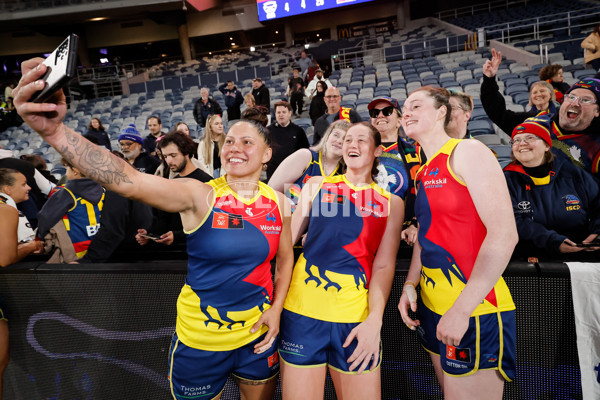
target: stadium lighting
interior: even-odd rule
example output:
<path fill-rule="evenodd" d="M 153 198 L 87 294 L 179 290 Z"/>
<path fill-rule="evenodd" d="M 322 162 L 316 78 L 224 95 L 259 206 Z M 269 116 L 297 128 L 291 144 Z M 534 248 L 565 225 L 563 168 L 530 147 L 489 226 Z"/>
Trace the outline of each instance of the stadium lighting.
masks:
<path fill-rule="evenodd" d="M 304 47 L 306 49 L 308 49 L 310 45 L 309 44 L 305 44 Z"/>
<path fill-rule="evenodd" d="M 253 45 L 252 47 L 251 45 L 250 50 L 252 52 L 256 51 L 256 49 Z"/>

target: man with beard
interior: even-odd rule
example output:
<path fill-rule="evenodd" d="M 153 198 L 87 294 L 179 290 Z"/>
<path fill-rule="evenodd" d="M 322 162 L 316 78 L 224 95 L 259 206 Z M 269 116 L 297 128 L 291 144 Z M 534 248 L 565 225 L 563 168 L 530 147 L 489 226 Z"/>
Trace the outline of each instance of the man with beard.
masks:
<path fill-rule="evenodd" d="M 202 182 L 208 182 L 212 177 L 194 165 L 191 160 L 194 153 L 194 143 L 192 139 L 181 132 L 170 132 L 161 139 L 157 145 L 162 154 L 165 161 L 171 171 L 180 174 L 173 179 L 185 178 L 189 178 L 198 180 Z M 154 216 L 152 225 L 148 230 L 144 229 L 138 229 L 136 239 L 140 245 L 145 245 L 151 240 L 147 238 L 148 232 L 160 235 L 160 237 L 153 240 L 157 243 L 165 245 L 170 245 L 174 243 L 181 244 L 185 244 L 185 237 L 179 213 L 170 213 L 155 209 L 153 211 Z"/>
<path fill-rule="evenodd" d="M 145 173 L 154 174 L 154 173 L 160 164 L 159 160 L 149 155 L 143 148 L 143 139 L 134 124 L 129 124 L 122 132 L 118 139 L 121 151 L 127 161 L 139 171 Z"/>

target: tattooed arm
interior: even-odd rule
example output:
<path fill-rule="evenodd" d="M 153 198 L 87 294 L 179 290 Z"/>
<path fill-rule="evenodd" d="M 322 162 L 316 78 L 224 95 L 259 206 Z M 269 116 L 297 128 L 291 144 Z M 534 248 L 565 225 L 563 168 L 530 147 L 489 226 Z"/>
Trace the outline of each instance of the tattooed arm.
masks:
<path fill-rule="evenodd" d="M 96 146 L 71 129 L 64 125 L 63 120 L 66 113 L 66 100 L 62 90 L 57 92 L 45 103 L 32 103 L 28 101 L 33 94 L 44 86 L 43 82 L 36 80 L 44 74 L 46 67 L 41 63 L 44 59 L 38 58 L 22 62 L 22 77 L 18 86 L 14 90 L 14 102 L 20 117 L 64 157 L 87 176 L 108 189 L 129 198 L 143 202 L 157 208 L 170 212 L 180 212 L 184 214 L 199 214 L 200 218 L 204 216 L 205 201 L 199 201 L 209 195 L 209 187 L 194 180 L 168 180 L 155 176 L 138 172 L 125 161 L 115 156 L 100 146 Z M 189 221 L 193 226 L 196 221 Z"/>

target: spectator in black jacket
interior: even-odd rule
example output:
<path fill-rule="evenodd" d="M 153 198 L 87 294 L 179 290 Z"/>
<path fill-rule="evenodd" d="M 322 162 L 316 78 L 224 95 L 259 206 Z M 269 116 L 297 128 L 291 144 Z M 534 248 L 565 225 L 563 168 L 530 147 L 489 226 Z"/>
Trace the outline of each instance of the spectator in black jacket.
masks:
<path fill-rule="evenodd" d="M 293 76 L 289 81 L 288 93 L 292 109 L 292 113 L 298 116 L 303 112 L 303 108 L 304 102 L 303 103 L 304 91 L 304 80 L 300 76 L 300 69 L 294 67 Z"/>
<path fill-rule="evenodd" d="M 309 114 L 314 127 L 316 120 L 327 112 L 327 106 L 324 99 L 325 92 L 327 89 L 327 84 L 323 81 L 318 81 L 316 84 L 315 94 L 312 98 L 309 110 Z"/>
<path fill-rule="evenodd" d="M 221 106 L 213 99 L 209 97 L 209 92 L 208 88 L 201 88 L 201 98 L 196 102 L 194 107 L 193 114 L 194 118 L 199 126 L 205 127 L 207 116 L 213 114 L 222 115 L 223 112 Z"/>
<path fill-rule="evenodd" d="M 261 78 L 258 77 L 253 79 L 252 84 L 253 89 L 251 93 L 254 97 L 256 105 L 265 107 L 270 112 L 270 96 L 269 91 L 263 83 Z"/>
<path fill-rule="evenodd" d="M 271 134 L 272 157 L 267 166 L 267 179 L 269 179 L 283 160 L 293 153 L 300 149 L 309 147 L 309 142 L 303 129 L 291 122 L 292 108 L 288 102 L 282 101 L 274 104 L 276 122 L 267 127 Z"/>
<path fill-rule="evenodd" d="M 104 127 L 101 122 L 99 118 L 92 118 L 89 125 L 87 130 L 86 135 L 94 136 L 97 140 L 99 145 L 103 146 L 112 152 L 112 148 L 109 136 L 106 132 Z"/>
<path fill-rule="evenodd" d="M 230 121 L 240 119 L 240 106 L 244 100 L 240 90 L 235 86 L 233 82 L 230 80 L 220 86 L 219 89 L 225 96 L 225 104 L 227 108 L 228 120 Z"/>
<path fill-rule="evenodd" d="M 152 156 L 156 156 L 156 141 L 165 134 L 162 131 L 162 120 L 157 116 L 153 115 L 147 118 L 147 124 L 149 131 L 149 135 L 145 137 L 143 143 L 143 147 L 147 153 Z"/>

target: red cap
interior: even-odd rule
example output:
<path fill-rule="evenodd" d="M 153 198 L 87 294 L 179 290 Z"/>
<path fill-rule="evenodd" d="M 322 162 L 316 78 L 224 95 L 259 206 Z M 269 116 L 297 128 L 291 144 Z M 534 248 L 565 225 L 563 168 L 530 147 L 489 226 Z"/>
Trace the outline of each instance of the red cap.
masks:
<path fill-rule="evenodd" d="M 548 128 L 544 125 L 538 122 L 526 120 L 522 123 L 516 126 L 512 132 L 511 139 L 516 135 L 525 133 L 532 134 L 539 137 L 551 147 L 552 147 L 552 142 L 550 132 Z"/>

